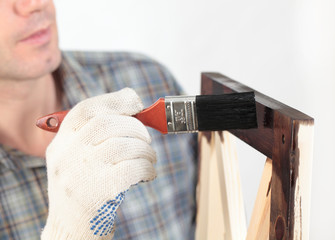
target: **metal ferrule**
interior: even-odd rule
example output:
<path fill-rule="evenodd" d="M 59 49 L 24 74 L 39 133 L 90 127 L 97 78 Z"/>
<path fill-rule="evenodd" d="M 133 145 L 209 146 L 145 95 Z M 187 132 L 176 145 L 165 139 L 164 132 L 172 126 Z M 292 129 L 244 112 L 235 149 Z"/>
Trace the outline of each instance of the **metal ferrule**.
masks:
<path fill-rule="evenodd" d="M 166 96 L 165 99 L 166 116 L 168 133 L 188 133 L 197 132 L 198 128 L 198 121 L 197 123 L 195 96 Z"/>

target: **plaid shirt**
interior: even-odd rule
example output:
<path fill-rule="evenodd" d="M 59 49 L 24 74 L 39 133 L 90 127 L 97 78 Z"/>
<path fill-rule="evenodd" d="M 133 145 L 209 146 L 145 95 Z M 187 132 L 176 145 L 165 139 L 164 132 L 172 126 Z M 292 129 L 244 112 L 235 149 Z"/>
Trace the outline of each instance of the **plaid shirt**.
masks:
<path fill-rule="evenodd" d="M 162 135 L 153 129 L 149 129 L 152 139 L 152 147 L 156 150 L 158 160 L 155 166 L 158 176 L 154 181 L 132 187 L 125 196 L 125 200 L 118 211 L 115 235 L 113 239 L 193 239 L 194 235 L 196 154 L 195 149 L 196 139 L 194 134 L 171 135 Z M 64 110 L 70 108 L 81 100 L 94 96 L 128 87 L 134 88 L 141 98 L 145 106 L 149 106 L 160 97 L 181 94 L 180 89 L 169 72 L 160 64 L 148 58 L 138 54 L 122 53 L 104 53 L 64 52 L 61 66 L 54 74 L 58 82 L 64 88 L 63 101 Z M 48 209 L 47 182 L 45 159 L 27 155 L 15 149 L 0 145 L 0 240 L 35 240 L 40 238 L 40 233 L 46 221 Z"/>

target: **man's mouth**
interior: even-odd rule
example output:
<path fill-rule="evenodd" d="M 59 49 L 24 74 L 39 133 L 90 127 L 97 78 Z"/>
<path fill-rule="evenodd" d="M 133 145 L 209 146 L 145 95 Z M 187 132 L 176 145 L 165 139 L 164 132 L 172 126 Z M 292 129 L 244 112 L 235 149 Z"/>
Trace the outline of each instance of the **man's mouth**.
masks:
<path fill-rule="evenodd" d="M 40 29 L 34 32 L 21 40 L 19 41 L 22 43 L 24 43 L 36 45 L 43 45 L 47 43 L 51 40 L 51 29 L 49 25 L 47 28 Z"/>

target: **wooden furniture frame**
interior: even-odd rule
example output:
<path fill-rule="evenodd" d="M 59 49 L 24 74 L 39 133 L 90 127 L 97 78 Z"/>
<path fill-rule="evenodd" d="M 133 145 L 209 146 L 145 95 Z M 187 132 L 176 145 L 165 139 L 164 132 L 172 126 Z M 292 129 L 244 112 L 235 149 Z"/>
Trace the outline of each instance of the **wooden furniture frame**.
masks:
<path fill-rule="evenodd" d="M 198 204 L 196 239 L 277 239 L 308 239 L 309 232 L 310 182 L 313 147 L 313 130 L 314 120 L 305 114 L 229 78 L 218 73 L 202 73 L 201 94 L 221 94 L 226 93 L 254 91 L 256 96 L 256 104 L 258 124 L 258 129 L 238 130 L 232 130 L 228 132 L 205 132 L 199 133 L 199 178 L 197 190 L 197 206 Z M 231 133 L 265 155 L 267 159 L 248 230 L 246 230 L 242 195 L 239 180 L 238 168 L 235 151 L 230 140 Z"/>

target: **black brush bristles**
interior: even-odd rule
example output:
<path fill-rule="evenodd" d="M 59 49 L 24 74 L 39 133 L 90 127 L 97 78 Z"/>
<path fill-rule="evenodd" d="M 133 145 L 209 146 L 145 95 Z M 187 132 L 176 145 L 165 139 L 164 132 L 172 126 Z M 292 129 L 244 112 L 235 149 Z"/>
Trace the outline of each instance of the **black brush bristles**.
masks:
<path fill-rule="evenodd" d="M 255 100 L 255 96 L 254 92 L 246 92 L 244 93 L 236 93 L 216 95 L 202 95 L 196 96 L 196 105 L 198 124 L 198 131 L 218 131 L 232 129 L 242 129 L 257 128 L 257 121 Z"/>

